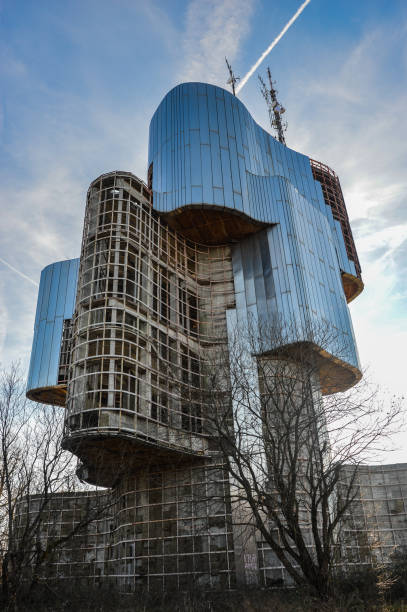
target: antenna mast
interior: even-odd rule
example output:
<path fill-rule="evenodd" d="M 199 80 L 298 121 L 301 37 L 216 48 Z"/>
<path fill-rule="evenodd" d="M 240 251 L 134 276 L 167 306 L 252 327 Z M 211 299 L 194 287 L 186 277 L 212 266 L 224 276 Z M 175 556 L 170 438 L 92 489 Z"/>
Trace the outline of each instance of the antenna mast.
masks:
<path fill-rule="evenodd" d="M 271 75 L 270 68 L 268 68 L 267 71 L 269 83 L 269 89 L 266 85 L 261 77 L 258 77 L 260 81 L 262 94 L 265 99 L 268 109 L 271 125 L 277 132 L 279 142 L 286 145 L 284 133 L 287 128 L 287 122 L 282 122 L 281 115 L 285 112 L 285 108 L 277 101 L 277 91 L 274 87 Z"/>
<path fill-rule="evenodd" d="M 236 84 L 240 79 L 240 77 L 236 77 L 233 72 L 231 66 L 228 61 L 226 57 L 225 58 L 226 63 L 230 76 L 228 80 L 227 79 L 227 84 L 231 86 L 233 95 L 236 96 L 235 88 Z"/>

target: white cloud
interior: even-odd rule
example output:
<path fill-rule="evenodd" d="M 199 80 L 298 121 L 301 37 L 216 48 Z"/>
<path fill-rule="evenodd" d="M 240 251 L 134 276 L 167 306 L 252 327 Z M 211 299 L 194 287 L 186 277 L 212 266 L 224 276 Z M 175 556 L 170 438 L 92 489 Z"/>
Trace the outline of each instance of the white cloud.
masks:
<path fill-rule="evenodd" d="M 131 170 L 144 179 L 146 170 L 149 120 L 154 110 L 151 96 L 142 94 L 140 84 L 130 89 L 115 88 L 116 99 L 110 88 L 105 92 L 106 75 L 102 66 L 97 66 L 88 52 L 89 30 L 78 24 L 59 22 L 55 24 L 77 49 L 82 49 L 81 61 L 77 68 L 86 86 L 84 91 L 55 86 L 45 72 L 38 73 L 29 60 L 25 61 L 19 57 L 18 46 L 0 46 L 6 105 L 4 132 L 7 137 L 2 175 L 1 206 L 5 211 L 0 229 L 0 257 L 19 272 L 0 264 L 0 281 L 4 289 L 0 310 L 2 325 L 0 331 L 0 359 L 5 364 L 20 357 L 27 368 L 31 344 L 36 302 L 36 288 L 23 277 L 39 281 L 41 268 L 55 261 L 79 256 L 86 191 L 89 184 L 98 174 L 115 169 Z M 137 6 L 124 2 L 129 13 L 142 24 L 149 24 L 149 30 L 167 51 L 166 62 L 167 80 L 172 82 L 176 69 L 173 58 L 182 56 L 184 79 L 225 80 L 224 56 L 234 59 L 242 42 L 249 31 L 249 22 L 255 0 L 191 1 L 187 8 L 185 33 L 172 19 L 172 14 L 154 2 Z M 102 31 L 111 7 L 107 4 L 95 26 L 97 32 Z M 167 86 L 164 79 L 157 89 Z M 158 63 L 160 49 L 153 60 Z M 135 74 L 137 66 L 131 61 Z M 142 53 L 137 61 L 142 62 Z"/>
<path fill-rule="evenodd" d="M 332 58 L 328 53 L 304 80 L 301 86 L 302 97 L 298 97 L 298 88 L 290 92 L 288 141 L 295 149 L 303 151 L 333 167 L 339 174 L 365 275 L 370 275 L 371 254 L 375 255 L 375 246 L 385 246 L 387 258 L 400 245 L 407 232 L 407 209 L 406 205 L 407 180 L 405 169 L 407 162 L 407 124 L 404 118 L 407 105 L 407 93 L 399 87 L 399 79 L 390 70 L 396 56 L 407 50 L 407 43 L 401 40 L 393 24 L 368 32 L 354 48 Z M 398 275 L 398 262 L 394 262 L 391 274 Z"/>
<path fill-rule="evenodd" d="M 236 58 L 242 43 L 250 32 L 250 20 L 256 0 L 192 0 L 189 4 L 186 19 L 186 27 L 183 44 L 184 62 L 179 74 L 179 81 L 202 81 L 224 86 L 227 79 L 227 74 L 224 60 L 225 55 L 231 63 Z"/>

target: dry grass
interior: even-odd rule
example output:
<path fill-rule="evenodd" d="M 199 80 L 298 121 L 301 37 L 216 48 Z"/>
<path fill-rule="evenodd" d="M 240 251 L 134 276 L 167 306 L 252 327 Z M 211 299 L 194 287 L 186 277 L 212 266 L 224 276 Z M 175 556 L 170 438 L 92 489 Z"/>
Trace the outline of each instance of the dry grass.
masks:
<path fill-rule="evenodd" d="M 83 589 L 73 588 L 54 590 L 40 588 L 30 598 L 26 597 L 2 609 L 12 612 L 64 612 L 72 609 L 78 612 L 168 612 L 336 612 L 407 612 L 407 603 L 403 602 L 386 603 L 378 601 L 374 592 L 370 599 L 362 598 L 358 591 L 349 592 L 338 596 L 334 599 L 324 602 L 304 592 L 296 590 L 285 591 L 281 590 L 275 591 L 259 590 L 207 593 L 203 592 L 169 593 L 159 593 L 155 594 L 139 593 L 134 596 L 126 596 L 118 594 L 111 589 Z"/>

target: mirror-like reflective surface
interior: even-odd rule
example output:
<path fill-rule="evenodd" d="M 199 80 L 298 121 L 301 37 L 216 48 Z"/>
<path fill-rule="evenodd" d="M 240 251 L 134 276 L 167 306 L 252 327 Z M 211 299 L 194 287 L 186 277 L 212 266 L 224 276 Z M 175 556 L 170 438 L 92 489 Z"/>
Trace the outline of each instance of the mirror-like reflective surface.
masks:
<path fill-rule="evenodd" d="M 66 384 L 66 374 L 58 369 L 66 369 L 66 364 L 61 362 L 61 349 L 64 349 L 63 342 L 64 321 L 68 321 L 72 319 L 75 304 L 79 263 L 79 259 L 73 259 L 54 263 L 44 268 L 41 274 L 34 331 L 34 335 L 27 387 L 27 392 L 29 396 L 45 403 L 64 403 L 64 395 L 47 395 L 47 388 Z M 45 390 L 38 395 L 38 389 Z"/>
<path fill-rule="evenodd" d="M 243 212 L 251 218 L 271 225 L 269 229 L 241 239 L 233 248 L 233 259 L 238 320 L 245 321 L 249 311 L 263 326 L 279 319 L 288 343 L 306 341 L 311 333 L 324 327 L 331 330 L 331 338 L 325 350 L 354 369 L 354 379 L 358 378 L 359 363 L 346 298 L 350 297 L 344 290 L 343 273 L 356 280 L 355 262 L 350 259 L 337 209 L 324 198 L 321 183 L 314 178 L 309 158 L 282 145 L 255 123 L 248 111 L 238 99 L 219 87 L 188 82 L 178 86 L 168 93 L 153 117 L 150 129 L 149 163 L 153 164 L 153 194 L 155 208 L 169 215 L 174 209 L 222 206 L 235 212 Z M 202 225 L 201 238 L 212 238 L 208 211 L 208 223 Z M 339 183 L 332 172 L 330 185 L 323 187 L 328 192 L 333 186 L 340 191 Z M 327 173 L 326 166 L 321 167 L 318 174 Z"/>
<path fill-rule="evenodd" d="M 244 213 L 255 220 L 273 223 L 281 223 L 278 207 L 282 195 L 268 179 L 275 177 L 283 179 L 289 192 L 295 192 L 302 196 L 304 213 L 311 208 L 318 210 L 328 220 L 329 230 L 325 237 L 335 243 L 340 271 L 360 277 L 360 270 L 339 182 L 334 172 L 327 167 L 283 145 L 257 125 L 240 100 L 221 88 L 201 83 L 185 83 L 176 87 L 166 95 L 153 117 L 150 127 L 149 164 L 153 164 L 153 190 L 155 207 L 162 212 L 169 212 L 181 207 L 194 205 L 223 206 Z"/>

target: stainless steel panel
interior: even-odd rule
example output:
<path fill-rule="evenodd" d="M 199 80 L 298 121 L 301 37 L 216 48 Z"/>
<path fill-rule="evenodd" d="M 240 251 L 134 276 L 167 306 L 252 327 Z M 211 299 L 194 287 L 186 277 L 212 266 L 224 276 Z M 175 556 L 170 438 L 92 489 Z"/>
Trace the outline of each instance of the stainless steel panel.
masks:
<path fill-rule="evenodd" d="M 253 218 L 277 224 L 276 230 L 267 231 L 267 241 L 257 243 L 263 268 L 263 277 L 252 272 L 249 267 L 234 270 L 236 295 L 241 293 L 241 275 L 244 275 L 246 303 L 260 306 L 262 312 L 272 303 L 289 322 L 291 316 L 304 322 L 307 316 L 325 321 L 349 335 L 351 326 L 340 278 L 340 269 L 354 273 L 354 266 L 348 261 L 340 225 L 333 219 L 331 207 L 325 205 L 320 185 L 313 178 L 308 158 L 282 145 L 257 125 L 241 102 L 220 88 L 203 84 L 184 84 L 170 92 L 158 109 L 152 121 L 149 155 L 154 164 L 153 188 L 163 195 L 166 209 L 177 206 L 181 200 L 184 205 L 203 202 L 241 210 Z M 179 180 L 180 173 L 186 185 L 181 197 L 171 198 L 163 192 L 170 186 L 174 193 L 180 190 Z M 171 175 L 171 181 L 156 177 L 156 167 L 165 175 Z M 163 139 L 167 137 L 171 155 L 166 154 Z M 184 141 L 180 131 L 186 134 Z M 155 203 L 161 200 L 155 195 Z"/>
<path fill-rule="evenodd" d="M 28 377 L 27 390 L 48 386 L 57 385 L 58 370 L 63 324 L 64 319 L 72 317 L 75 303 L 79 263 L 79 259 L 50 264 L 42 271 L 38 296 L 37 310 L 31 358 Z"/>

